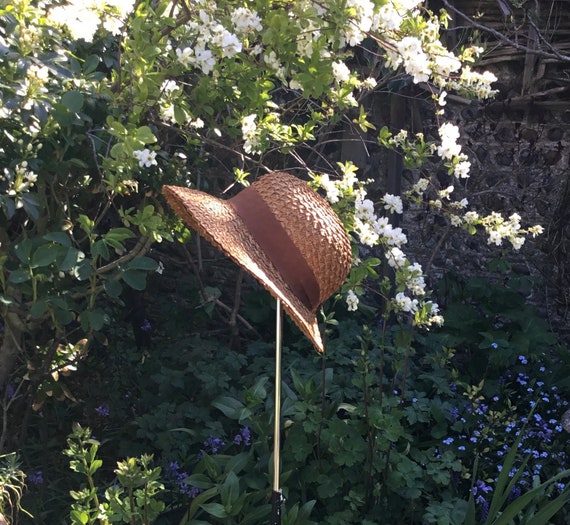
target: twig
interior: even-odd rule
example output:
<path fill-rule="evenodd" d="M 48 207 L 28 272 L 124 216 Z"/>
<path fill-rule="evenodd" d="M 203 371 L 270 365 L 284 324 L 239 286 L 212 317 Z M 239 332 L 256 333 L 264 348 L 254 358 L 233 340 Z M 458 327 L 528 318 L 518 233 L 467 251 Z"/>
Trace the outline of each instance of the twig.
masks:
<path fill-rule="evenodd" d="M 108 271 L 112 270 L 121 264 L 127 262 L 148 251 L 153 242 L 152 238 L 146 237 L 140 237 L 137 243 L 133 249 L 129 252 L 118 259 L 108 264 L 97 269 L 96 272 L 97 275 L 108 272 Z"/>
<path fill-rule="evenodd" d="M 200 294 L 203 301 L 198 307 L 202 307 L 206 304 L 211 302 L 233 315 L 234 310 L 215 297 L 211 297 L 206 293 L 200 274 L 192 257 L 187 248 L 183 245 L 183 250 L 197 278 L 200 289 Z M 246 328 L 256 334 L 256 336 L 261 337 L 260 335 L 247 320 L 240 315 L 235 311 L 235 319 L 243 323 Z"/>
<path fill-rule="evenodd" d="M 449 3 L 449 0 L 442 0 L 445 7 L 454 13 L 466 20 L 471 26 L 488 33 L 492 35 L 502 42 L 514 48 L 546 58 L 556 58 L 561 61 L 566 62 L 570 62 L 570 56 L 561 54 L 550 45 L 548 46 L 551 50 L 551 53 L 536 49 L 532 49 L 524 45 L 510 39 L 500 32 L 488 26 L 477 22 L 461 11 Z"/>
<path fill-rule="evenodd" d="M 241 299 L 241 289 L 243 281 L 244 270 L 240 267 L 238 274 L 236 282 L 236 286 L 234 296 L 234 302 L 232 310 L 230 315 L 229 322 L 232 332 L 232 338 L 238 335 L 236 319 L 237 317 Z"/>
<path fill-rule="evenodd" d="M 452 225 L 448 224 L 446 229 L 438 241 L 436 245 L 433 250 L 429 260 L 426 265 L 425 272 L 428 275 L 436 255 L 446 239 L 448 238 Z"/>

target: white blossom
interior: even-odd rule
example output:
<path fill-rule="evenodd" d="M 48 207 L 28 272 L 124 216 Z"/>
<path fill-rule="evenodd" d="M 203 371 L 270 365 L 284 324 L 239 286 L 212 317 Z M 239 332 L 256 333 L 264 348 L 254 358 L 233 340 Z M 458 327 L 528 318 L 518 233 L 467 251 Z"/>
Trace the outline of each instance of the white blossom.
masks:
<path fill-rule="evenodd" d="M 231 19 L 237 33 L 243 35 L 262 30 L 261 20 L 257 13 L 245 7 L 239 7 L 232 12 Z"/>
<path fill-rule="evenodd" d="M 242 134 L 245 141 L 244 144 L 244 151 L 247 153 L 257 152 L 258 147 L 260 143 L 259 136 L 257 131 L 256 118 L 256 114 L 250 114 L 250 115 L 243 117 L 241 123 Z"/>
<path fill-rule="evenodd" d="M 152 151 L 146 148 L 142 150 L 135 150 L 133 153 L 134 157 L 138 160 L 139 167 L 146 167 L 148 168 L 154 165 L 157 165 L 156 156 L 156 152 Z"/>
<path fill-rule="evenodd" d="M 385 256 L 389 265 L 394 268 L 402 268 L 406 265 L 407 260 L 405 255 L 400 248 L 394 247 L 386 252 Z"/>
<path fill-rule="evenodd" d="M 437 149 L 438 155 L 444 159 L 449 159 L 449 161 L 461 153 L 461 146 L 456 142 L 459 137 L 459 132 L 458 127 L 448 122 L 444 122 L 439 129 L 439 133 L 441 142 Z"/>
<path fill-rule="evenodd" d="M 359 300 L 357 296 L 353 290 L 349 290 L 347 294 L 346 300 L 348 311 L 356 311 L 358 308 Z"/>
<path fill-rule="evenodd" d="M 321 177 L 320 182 L 322 188 L 326 191 L 326 195 L 327 199 L 331 204 L 336 204 L 339 200 L 340 192 L 338 186 L 332 181 L 330 179 L 329 175 L 326 174 Z"/>
<path fill-rule="evenodd" d="M 403 292 L 399 292 L 394 299 L 394 303 L 398 310 L 411 313 L 415 313 L 418 309 L 418 303 L 419 303 L 417 299 L 412 299 L 404 294 Z"/>
<path fill-rule="evenodd" d="M 403 214 L 403 204 L 400 196 L 397 196 L 386 193 L 382 199 L 385 209 L 392 213 Z"/>
<path fill-rule="evenodd" d="M 333 77 L 334 76 L 337 82 L 341 83 L 350 80 L 350 71 L 344 62 L 337 61 L 332 64 Z"/>

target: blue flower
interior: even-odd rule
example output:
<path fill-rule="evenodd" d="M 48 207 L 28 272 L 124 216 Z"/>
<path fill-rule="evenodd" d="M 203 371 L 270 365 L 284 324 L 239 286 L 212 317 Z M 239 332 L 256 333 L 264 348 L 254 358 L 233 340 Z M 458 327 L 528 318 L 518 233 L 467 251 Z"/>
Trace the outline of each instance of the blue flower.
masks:
<path fill-rule="evenodd" d="M 519 355 L 518 358 L 520 362 L 524 365 L 526 365 L 528 363 L 527 358 L 523 355 Z"/>
<path fill-rule="evenodd" d="M 42 470 L 37 470 L 33 472 L 32 472 L 27 475 L 27 478 L 30 483 L 34 485 L 38 485 L 43 484 L 44 480 L 43 479 L 43 474 Z"/>
<path fill-rule="evenodd" d="M 457 407 L 453 407 L 450 412 L 452 417 L 453 422 L 456 422 L 458 418 L 459 414 L 459 410 Z"/>
<path fill-rule="evenodd" d="M 514 500 L 521 496 L 522 492 L 521 488 L 518 486 L 514 486 L 509 495 L 509 500 Z"/>
<path fill-rule="evenodd" d="M 203 444 L 206 449 L 206 452 L 213 454 L 216 454 L 221 448 L 225 446 L 225 442 L 221 438 L 217 438 L 210 435 Z"/>
<path fill-rule="evenodd" d="M 443 442 L 444 444 L 449 445 L 452 443 L 453 443 L 454 439 L 451 437 L 449 437 L 443 440 Z"/>
<path fill-rule="evenodd" d="M 239 433 L 235 435 L 233 440 L 235 444 L 239 445 L 243 443 L 245 446 L 249 446 L 251 443 L 251 434 L 249 429 L 246 425 L 246 427 L 242 427 L 242 428 Z"/>
<path fill-rule="evenodd" d="M 191 498 L 195 497 L 202 492 L 202 489 L 191 485 L 186 482 L 186 479 L 189 477 L 186 471 L 181 471 L 179 464 L 175 460 L 168 465 L 166 472 L 166 478 L 175 484 L 181 494 L 187 495 Z"/>
<path fill-rule="evenodd" d="M 499 345 L 497 344 L 499 343 L 493 342 L 492 342 L 490 346 L 494 349 L 497 349 Z"/>
<path fill-rule="evenodd" d="M 108 417 L 110 413 L 109 408 L 109 404 L 105 403 L 95 408 L 95 412 L 99 415 L 103 417 Z"/>
<path fill-rule="evenodd" d="M 14 396 L 16 391 L 16 387 L 13 383 L 9 383 L 6 388 L 6 393 L 7 399 L 12 399 Z"/>
<path fill-rule="evenodd" d="M 140 329 L 144 332 L 150 331 L 152 328 L 152 326 L 149 320 L 145 318 L 141 326 L 140 325 Z"/>

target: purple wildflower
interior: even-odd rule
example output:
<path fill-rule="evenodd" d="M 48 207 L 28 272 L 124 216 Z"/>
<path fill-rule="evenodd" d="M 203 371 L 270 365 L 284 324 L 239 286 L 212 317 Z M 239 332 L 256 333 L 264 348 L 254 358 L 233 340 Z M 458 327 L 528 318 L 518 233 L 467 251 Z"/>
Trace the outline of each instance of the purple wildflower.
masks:
<path fill-rule="evenodd" d="M 221 448 L 225 446 L 225 442 L 220 438 L 216 438 L 210 435 L 207 440 L 203 442 L 205 448 L 207 453 L 216 454 Z"/>
<path fill-rule="evenodd" d="M 13 383 L 9 383 L 6 388 L 6 395 L 7 399 L 12 399 L 14 396 L 16 391 L 16 387 Z"/>
<path fill-rule="evenodd" d="M 103 417 L 108 417 L 110 413 L 109 406 L 106 402 L 95 408 L 95 412 L 99 415 Z"/>
<path fill-rule="evenodd" d="M 34 485 L 38 485 L 43 484 L 44 480 L 43 479 L 43 474 L 42 470 L 37 470 L 33 472 L 32 472 L 27 475 L 28 482 Z"/>
<path fill-rule="evenodd" d="M 145 318 L 141 326 L 140 325 L 140 329 L 144 332 L 150 331 L 152 328 L 152 326 L 149 320 Z"/>
<path fill-rule="evenodd" d="M 454 423 L 458 420 L 459 416 L 459 410 L 457 407 L 453 407 L 451 410 L 451 414 L 452 420 Z"/>
<path fill-rule="evenodd" d="M 168 465 L 166 469 L 166 478 L 172 482 L 177 487 L 181 494 L 187 495 L 191 498 L 195 497 L 203 490 L 191 485 L 186 482 L 186 479 L 190 476 L 184 471 L 182 471 L 179 465 L 175 460 Z"/>
<path fill-rule="evenodd" d="M 243 443 L 245 446 L 249 446 L 251 443 L 251 434 L 249 429 L 247 426 L 241 428 L 239 433 L 235 435 L 233 440 L 236 445 L 240 445 Z"/>

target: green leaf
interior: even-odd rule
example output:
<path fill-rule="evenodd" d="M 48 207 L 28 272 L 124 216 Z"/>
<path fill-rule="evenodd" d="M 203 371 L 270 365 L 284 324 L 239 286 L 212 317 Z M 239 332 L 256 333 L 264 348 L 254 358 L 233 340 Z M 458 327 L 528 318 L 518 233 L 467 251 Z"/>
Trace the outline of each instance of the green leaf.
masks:
<path fill-rule="evenodd" d="M 95 472 L 102 466 L 103 462 L 103 461 L 99 459 L 96 459 L 92 461 L 89 467 L 89 473 L 92 474 Z"/>
<path fill-rule="evenodd" d="M 14 251 L 19 260 L 26 265 L 30 262 L 33 245 L 32 241 L 29 239 L 25 239 L 14 246 Z"/>
<path fill-rule="evenodd" d="M 78 262 L 84 259 L 84 255 L 81 251 L 74 247 L 69 247 L 62 261 L 57 263 L 57 269 L 63 272 L 70 271 L 76 266 Z"/>
<path fill-rule="evenodd" d="M 36 319 L 40 317 L 47 311 L 47 307 L 48 305 L 46 301 L 42 299 L 37 301 L 33 303 L 30 309 L 30 313 L 31 317 Z"/>
<path fill-rule="evenodd" d="M 83 525 L 88 523 L 89 521 L 89 517 L 87 513 L 83 511 L 77 510 L 73 510 L 70 512 L 70 516 L 73 524 L 79 524 Z"/>
<path fill-rule="evenodd" d="M 73 270 L 73 272 L 77 278 L 81 281 L 88 279 L 92 276 L 94 271 L 93 269 L 93 265 L 91 264 L 91 260 L 87 259 L 83 259 Z"/>
<path fill-rule="evenodd" d="M 138 257 L 130 261 L 128 265 L 128 270 L 139 270 L 154 271 L 158 268 L 158 263 L 154 259 L 147 257 Z"/>
<path fill-rule="evenodd" d="M 79 92 L 75 90 L 72 90 L 65 93 L 61 98 L 61 102 L 70 112 L 74 113 L 78 113 L 81 109 L 83 105 L 84 99 L 83 95 Z"/>
<path fill-rule="evenodd" d="M 260 505 L 255 508 L 250 512 L 240 521 L 240 525 L 257 525 L 261 523 L 265 523 L 267 521 L 266 519 L 270 513 L 272 508 L 270 504 Z"/>
<path fill-rule="evenodd" d="M 39 202 L 36 195 L 32 193 L 26 192 L 21 195 L 22 203 L 24 209 L 30 218 L 31 217 L 34 221 L 37 221 L 39 217 Z"/>
<path fill-rule="evenodd" d="M 83 214 L 81 214 L 80 216 L 79 214 L 77 221 L 82 230 L 88 235 L 91 235 L 95 225 L 94 221 L 87 216 Z"/>
<path fill-rule="evenodd" d="M 71 238 L 68 233 L 62 232 L 49 232 L 43 236 L 43 240 L 54 242 L 66 247 L 71 246 Z"/>
<path fill-rule="evenodd" d="M 528 520 L 526 525 L 542 525 L 549 522 L 550 518 L 552 518 L 567 502 L 569 500 L 570 494 L 567 490 L 560 494 L 560 495 L 540 509 L 532 518 Z"/>
<path fill-rule="evenodd" d="M 232 419 L 239 420 L 245 419 L 251 415 L 251 411 L 247 408 L 237 399 L 226 396 L 222 396 L 213 401 L 212 405 L 220 410 L 228 417 Z"/>
<path fill-rule="evenodd" d="M 146 286 L 146 273 L 142 271 L 129 269 L 122 272 L 122 277 L 126 284 L 130 287 L 136 290 L 144 290 Z"/>
<path fill-rule="evenodd" d="M 100 309 L 96 309 L 84 312 L 81 317 L 86 316 L 88 322 L 91 327 L 92 328 L 97 331 L 101 330 L 105 324 L 108 320 L 108 317 L 106 313 Z"/>
<path fill-rule="evenodd" d="M 149 144 L 153 143 L 157 140 L 149 126 L 142 126 L 136 130 L 136 136 L 135 134 L 137 140 L 144 144 Z"/>
<path fill-rule="evenodd" d="M 74 274 L 80 281 L 85 280 L 89 278 L 93 274 L 94 270 L 90 260 L 88 259 L 84 259 L 77 264 L 73 269 Z"/>
<path fill-rule="evenodd" d="M 83 65 L 83 74 L 88 75 L 96 70 L 100 62 L 100 58 L 99 56 L 94 54 L 95 55 L 90 55 L 85 61 Z"/>
<path fill-rule="evenodd" d="M 179 525 L 184 525 L 195 522 L 191 521 L 192 519 L 197 513 L 201 507 L 204 502 L 209 500 L 218 495 L 218 487 L 213 487 L 199 494 L 193 499 L 189 509 L 185 515 L 181 520 Z"/>
<path fill-rule="evenodd" d="M 225 508 L 232 505 L 236 502 L 239 497 L 239 479 L 235 473 L 230 470 L 224 482 L 220 488 L 220 494 L 222 503 Z"/>
<path fill-rule="evenodd" d="M 105 242 L 112 247 L 119 250 L 124 250 L 124 246 L 121 242 L 125 240 L 134 237 L 134 233 L 127 228 L 124 228 L 113 228 L 103 237 Z"/>
<path fill-rule="evenodd" d="M 15 284 L 19 284 L 25 282 L 26 282 L 31 279 L 31 276 L 28 270 L 18 269 L 11 272 L 9 278 L 8 277 L 8 282 Z"/>
<path fill-rule="evenodd" d="M 189 485 L 203 489 L 207 489 L 211 488 L 213 484 L 209 477 L 203 474 L 193 474 L 185 479 L 184 482 Z"/>
<path fill-rule="evenodd" d="M 1 203 L 7 218 L 11 219 L 15 213 L 16 209 L 14 200 L 7 196 L 0 200 Z"/>
<path fill-rule="evenodd" d="M 249 454 L 243 452 L 231 457 L 225 467 L 225 470 L 228 472 L 238 473 L 244 470 L 248 464 L 250 460 Z"/>
<path fill-rule="evenodd" d="M 177 105 L 174 105 L 174 117 L 177 124 L 181 126 L 185 124 L 186 124 L 187 120 L 188 120 L 188 116 L 185 110 L 181 107 Z"/>
<path fill-rule="evenodd" d="M 117 298 L 121 295 L 122 289 L 121 283 L 113 277 L 109 277 L 111 278 L 106 279 L 104 283 L 104 287 L 106 292 L 109 296 L 113 298 Z"/>
<path fill-rule="evenodd" d="M 57 308 L 54 311 L 55 317 L 60 324 L 65 325 L 66 325 L 70 323 L 75 320 L 75 318 L 69 310 Z"/>
<path fill-rule="evenodd" d="M 201 505 L 201 508 L 211 515 L 217 518 L 224 518 L 228 517 L 224 506 L 218 503 L 206 503 Z"/>
<path fill-rule="evenodd" d="M 30 267 L 35 268 L 48 266 L 53 263 L 56 259 L 59 253 L 58 246 L 54 246 L 53 244 L 43 244 L 38 247 L 34 252 L 31 259 Z"/>
<path fill-rule="evenodd" d="M 93 243 L 91 247 L 91 254 L 93 258 L 99 257 L 106 261 L 110 259 L 110 253 L 107 245 L 104 240 L 100 239 Z"/>

